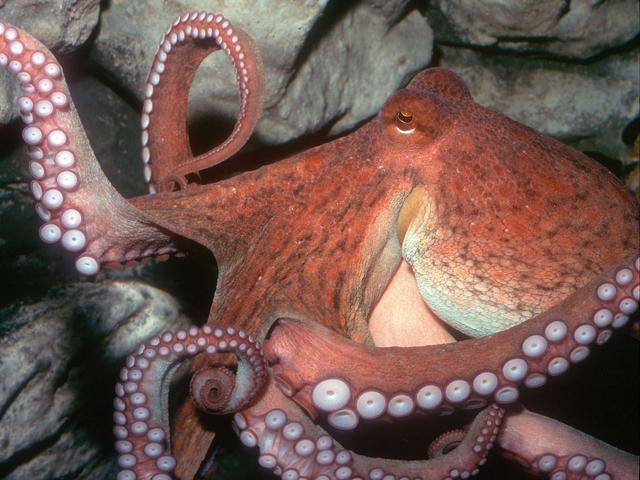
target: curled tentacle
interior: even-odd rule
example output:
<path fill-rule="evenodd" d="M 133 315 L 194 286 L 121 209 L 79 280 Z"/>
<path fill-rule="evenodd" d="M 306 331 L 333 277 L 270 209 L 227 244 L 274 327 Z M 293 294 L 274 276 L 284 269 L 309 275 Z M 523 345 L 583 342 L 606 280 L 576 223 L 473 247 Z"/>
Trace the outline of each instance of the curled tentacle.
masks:
<path fill-rule="evenodd" d="M 513 403 L 518 399 L 520 387 L 536 388 L 545 384 L 547 377 L 561 375 L 573 364 L 585 360 L 593 347 L 607 342 L 615 329 L 625 326 L 637 311 L 640 298 L 640 257 L 623 261 L 620 266 L 602 274 L 554 308 L 522 324 L 488 337 L 462 341 L 452 344 L 405 348 L 375 348 L 356 343 L 319 325 L 280 319 L 264 347 L 280 388 L 313 416 L 326 411 L 328 423 L 337 428 L 354 429 L 360 420 L 384 416 L 396 418 L 418 413 L 443 413 L 459 408 L 477 408 L 488 402 Z"/>
<path fill-rule="evenodd" d="M 466 434 L 465 430 L 460 429 L 447 432 L 441 435 L 437 438 L 429 445 L 428 454 L 428 458 L 435 458 L 447 454 L 458 446 L 463 440 Z"/>
<path fill-rule="evenodd" d="M 247 447 L 259 449 L 258 463 L 286 480 L 308 478 L 323 480 L 329 479 L 376 480 L 395 478 L 401 480 L 442 480 L 446 478 L 467 477 L 477 473 L 479 467 L 483 465 L 499 431 L 504 412 L 500 407 L 493 405 L 480 412 L 468 428 L 468 433 L 454 450 L 435 459 L 411 461 L 366 457 L 344 449 L 297 409 L 287 407 L 286 402 L 273 386 L 269 386 L 258 405 L 235 415 L 234 424 L 242 443 Z"/>
<path fill-rule="evenodd" d="M 640 477 L 638 457 L 617 449 L 555 420 L 525 410 L 518 412 L 509 412 L 505 419 L 502 430 L 497 439 L 497 443 L 506 457 L 521 464 L 526 470 L 553 480 L 607 480 L 636 479 Z"/>
<path fill-rule="evenodd" d="M 97 273 L 100 264 L 125 262 L 146 256 L 167 254 L 176 250 L 170 237 L 117 193 L 104 174 L 91 148 L 74 106 L 60 65 L 46 48 L 29 34 L 0 21 L 0 65 L 14 75 L 20 84 L 22 95 L 18 100 L 21 116 L 26 125 L 21 135 L 28 147 L 29 170 L 33 178 L 31 190 L 37 202 L 35 210 L 44 223 L 39 230 L 41 240 L 48 244 L 60 242 L 65 249 L 78 255 L 75 264 L 80 274 L 91 275 Z"/>
<path fill-rule="evenodd" d="M 214 368 L 206 367 L 200 369 L 193 374 L 190 383 L 190 393 L 193 400 L 197 407 L 204 412 L 209 413 L 216 413 L 223 409 L 228 402 L 235 385 L 236 379 L 235 374 L 227 368 L 223 367 Z"/>
<path fill-rule="evenodd" d="M 264 85 L 262 61 L 259 51 L 249 36 L 233 26 L 223 16 L 205 12 L 193 12 L 177 18 L 162 37 L 147 80 L 142 119 L 142 136 L 144 175 L 151 193 L 176 187 L 183 188 L 187 185 L 183 176 L 218 164 L 236 153 L 249 139 L 260 117 L 263 105 Z M 239 116 L 229 137 L 222 144 L 195 158 L 191 152 L 186 125 L 189 89 L 199 65 L 210 53 L 222 49 L 230 58 L 234 66 L 240 94 Z"/>
<path fill-rule="evenodd" d="M 168 441 L 166 431 L 168 420 L 164 417 L 168 410 L 167 392 L 162 389 L 163 382 L 177 364 L 182 360 L 202 352 L 210 355 L 227 352 L 234 352 L 239 357 L 237 380 L 232 383 L 217 384 L 232 389 L 221 393 L 225 400 L 209 408 L 210 413 L 224 414 L 234 412 L 247 407 L 263 387 L 266 380 L 266 366 L 260 344 L 242 331 L 232 327 L 222 328 L 205 326 L 201 329 L 192 326 L 188 331 L 181 330 L 174 334 L 167 332 L 139 348 L 136 354 L 127 357 L 127 366 L 121 370 L 121 381 L 116 386 L 115 411 L 114 415 L 116 443 L 120 470 L 117 480 L 159 480 L 168 479 L 177 464 L 166 447 Z M 206 373 L 195 382 L 208 382 Z M 206 389 L 199 385 L 196 389 L 199 393 Z"/>

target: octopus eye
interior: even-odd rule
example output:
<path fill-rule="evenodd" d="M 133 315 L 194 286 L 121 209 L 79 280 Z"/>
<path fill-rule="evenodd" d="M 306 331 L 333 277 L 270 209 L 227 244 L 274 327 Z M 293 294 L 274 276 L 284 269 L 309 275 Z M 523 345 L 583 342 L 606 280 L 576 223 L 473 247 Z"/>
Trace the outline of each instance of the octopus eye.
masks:
<path fill-rule="evenodd" d="M 414 115 L 409 111 L 401 110 L 396 113 L 395 120 L 395 124 L 398 131 L 403 134 L 410 134 L 414 132 L 416 128 L 416 121 Z"/>

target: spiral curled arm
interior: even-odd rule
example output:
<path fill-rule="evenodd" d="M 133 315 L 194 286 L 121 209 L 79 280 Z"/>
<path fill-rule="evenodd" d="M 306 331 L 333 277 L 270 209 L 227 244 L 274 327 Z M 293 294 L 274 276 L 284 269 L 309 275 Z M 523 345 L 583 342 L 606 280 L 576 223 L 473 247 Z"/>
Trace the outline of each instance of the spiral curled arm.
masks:
<path fill-rule="evenodd" d="M 212 355 L 219 353 L 233 352 L 238 358 L 238 369 L 236 377 L 228 369 L 206 369 L 196 372 L 191 385 L 195 403 L 209 413 L 224 414 L 238 411 L 248 406 L 261 390 L 267 380 L 267 370 L 260 343 L 243 331 L 230 326 L 225 328 L 206 326 L 202 328 L 193 327 L 173 333 L 167 332 L 141 346 L 135 354 L 128 356 L 126 366 L 121 371 L 114 401 L 114 431 L 119 467 L 118 480 L 166 480 L 171 478 L 176 462 L 169 452 L 166 428 L 169 422 L 163 416 L 169 411 L 163 386 L 168 375 L 181 361 L 201 353 Z"/>

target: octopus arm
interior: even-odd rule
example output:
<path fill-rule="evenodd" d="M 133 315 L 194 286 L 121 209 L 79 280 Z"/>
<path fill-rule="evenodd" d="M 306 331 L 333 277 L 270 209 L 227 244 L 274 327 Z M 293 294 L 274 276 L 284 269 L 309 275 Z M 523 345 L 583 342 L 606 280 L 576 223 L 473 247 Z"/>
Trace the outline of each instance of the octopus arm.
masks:
<path fill-rule="evenodd" d="M 22 91 L 18 104 L 25 127 L 21 134 L 28 148 L 29 170 L 32 176 L 31 190 L 37 202 L 36 210 L 43 223 L 39 230 L 40 237 L 45 244 L 61 243 L 64 249 L 78 255 L 75 264 L 80 274 L 91 275 L 97 273 L 101 264 L 117 264 L 157 254 L 168 254 L 176 250 L 172 238 L 146 215 L 121 196 L 109 182 L 93 152 L 70 96 L 61 66 L 47 48 L 27 33 L 6 23 L 0 22 L 0 66 L 8 69 L 16 78 Z"/>
<path fill-rule="evenodd" d="M 147 79 L 141 124 L 144 168 L 144 175 L 151 193 L 186 186 L 185 176 L 218 164 L 230 157 L 243 147 L 253 132 L 262 112 L 264 91 L 263 68 L 260 54 L 252 39 L 241 30 L 233 26 L 221 15 L 196 11 L 177 18 L 162 37 Z M 234 129 L 225 141 L 209 151 L 194 157 L 190 147 L 187 129 L 187 120 L 189 89 L 184 85 L 191 85 L 197 70 L 203 60 L 210 54 L 222 49 L 230 58 L 234 66 L 240 99 L 239 114 Z"/>
<path fill-rule="evenodd" d="M 324 415 L 332 426 L 346 430 L 353 429 L 361 422 L 383 417 L 398 418 L 414 414 L 443 414 L 459 408 L 477 408 L 488 403 L 509 404 L 517 401 L 520 387 L 538 388 L 545 384 L 548 377 L 560 375 L 587 357 L 593 349 L 607 342 L 614 331 L 626 325 L 637 312 L 640 293 L 640 257 L 625 259 L 617 267 L 602 274 L 556 306 L 529 321 L 488 337 L 465 340 L 452 344 L 399 348 L 376 348 L 357 343 L 322 326 L 289 319 L 281 319 L 275 325 L 265 345 L 268 360 L 272 363 L 275 378 L 282 391 L 307 411 L 313 418 Z"/>
<path fill-rule="evenodd" d="M 636 479 L 640 477 L 638 458 L 587 435 L 555 420 L 523 409 L 518 412 L 511 412 L 507 415 L 496 443 L 503 450 L 503 455 L 520 463 L 530 472 L 550 478 L 586 478 L 602 480 L 619 479 Z"/>
<path fill-rule="evenodd" d="M 394 478 L 402 480 L 438 480 L 446 478 L 466 478 L 478 473 L 478 468 L 483 465 L 501 427 L 504 412 L 500 407 L 493 405 L 480 412 L 468 427 L 456 448 L 449 452 L 429 459 L 408 461 L 369 457 L 344 449 L 281 394 L 271 383 L 257 404 L 235 415 L 233 424 L 245 446 L 259 449 L 258 464 L 271 470 L 285 480 L 304 478 L 327 479 L 363 479 L 380 480 Z"/>
<path fill-rule="evenodd" d="M 200 354 L 212 356 L 221 353 L 234 353 L 239 361 L 237 375 L 224 368 L 215 369 L 207 368 L 196 372 L 191 382 L 191 394 L 198 407 L 210 413 L 223 414 L 237 411 L 247 407 L 257 397 L 267 380 L 266 367 L 260 343 L 243 331 L 230 326 L 225 328 L 206 325 L 202 329 L 194 327 L 174 333 L 168 332 L 153 338 L 146 344 L 140 346 L 137 352 L 127 358 L 126 366 L 120 371 L 120 382 L 116 384 L 113 416 L 119 467 L 118 480 L 170 480 L 176 466 L 176 459 L 171 455 L 169 443 L 166 392 L 168 375 L 180 362 Z"/>

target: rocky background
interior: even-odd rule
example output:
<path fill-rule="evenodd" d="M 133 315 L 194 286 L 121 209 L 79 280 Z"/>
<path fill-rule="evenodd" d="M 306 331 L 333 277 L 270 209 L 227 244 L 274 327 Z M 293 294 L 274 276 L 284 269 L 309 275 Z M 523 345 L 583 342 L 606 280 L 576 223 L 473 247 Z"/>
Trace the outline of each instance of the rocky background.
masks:
<path fill-rule="evenodd" d="M 218 11 L 249 33 L 260 47 L 266 68 L 267 89 L 265 113 L 246 158 L 274 156 L 310 146 L 352 129 L 373 115 L 391 94 L 423 67 L 441 65 L 461 73 L 477 101 L 576 147 L 604 163 L 638 193 L 638 121 L 640 12 L 637 0 L 315 0 L 0 0 L 0 19 L 26 29 L 54 51 L 62 63 L 91 142 L 110 179 L 126 197 L 143 193 L 138 120 L 145 78 L 160 35 L 177 15 L 194 10 Z M 121 360 L 136 344 L 163 329 L 205 320 L 215 283 L 213 258 L 207 262 L 179 259 L 120 272 L 102 272 L 93 282 L 81 281 L 60 249 L 43 245 L 37 238 L 38 222 L 29 190 L 26 155 L 20 141 L 16 83 L 0 70 L 0 414 L 0 479 L 100 479 L 113 477 L 114 457 L 111 447 L 111 392 Z M 637 453 L 638 345 L 628 338 L 616 338 L 605 352 L 589 360 L 564 379 L 525 397 L 525 403 L 620 447 Z M 225 136 L 235 120 L 236 98 L 232 69 L 222 55 L 212 55 L 201 68 L 191 92 L 190 129 L 205 149 Z M 217 478 L 253 479 L 273 477 L 259 472 L 252 457 L 223 429 Z M 478 478 L 528 478 L 519 468 L 494 459 Z"/>

